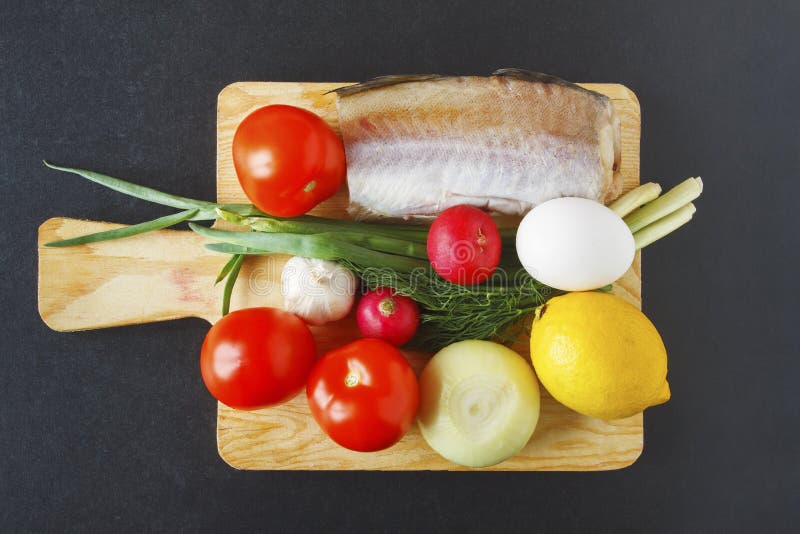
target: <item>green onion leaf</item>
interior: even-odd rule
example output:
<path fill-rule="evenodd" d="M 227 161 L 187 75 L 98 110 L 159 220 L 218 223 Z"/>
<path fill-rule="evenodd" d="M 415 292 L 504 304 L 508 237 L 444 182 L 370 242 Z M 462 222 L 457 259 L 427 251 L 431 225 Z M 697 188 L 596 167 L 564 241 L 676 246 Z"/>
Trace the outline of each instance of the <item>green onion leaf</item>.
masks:
<path fill-rule="evenodd" d="M 625 223 L 629 226 L 630 230 L 634 233 L 679 209 L 699 197 L 703 189 L 703 184 L 701 178 L 689 178 L 654 200 L 635 210 L 624 218 Z"/>
<path fill-rule="evenodd" d="M 227 254 L 259 255 L 265 255 L 272 254 L 272 252 L 265 250 L 257 249 L 226 243 L 209 243 L 204 245 L 205 248 L 212 251 Z"/>
<path fill-rule="evenodd" d="M 270 217 L 256 208 L 251 204 L 224 204 L 222 205 L 215 205 L 215 207 L 244 217 Z"/>
<path fill-rule="evenodd" d="M 278 233 L 246 232 L 236 232 L 217 230 L 190 223 L 191 230 L 205 237 L 226 243 L 262 250 L 324 260 L 334 260 L 347 259 L 357 264 L 367 267 L 384 267 L 403 272 L 410 272 L 418 268 L 428 268 L 430 262 L 420 259 L 380 252 L 318 234 L 301 235 Z"/>
<path fill-rule="evenodd" d="M 234 286 L 243 262 L 244 256 L 240 255 L 236 255 L 232 258 L 233 262 L 224 288 L 222 306 L 222 315 L 224 316 L 228 314 L 230 307 L 230 303 L 232 292 Z"/>
<path fill-rule="evenodd" d="M 196 200 L 161 192 L 157 190 L 92 171 L 80 169 L 58 166 L 43 160 L 44 165 L 52 169 L 76 174 L 91 181 L 127 195 L 147 201 L 162 205 L 180 209 L 207 208 L 214 208 L 216 204 L 206 201 Z"/>
<path fill-rule="evenodd" d="M 233 254 L 227 263 L 223 267 L 220 271 L 214 283 L 215 285 L 222 281 L 231 270 L 235 264 L 237 259 L 237 255 Z"/>
<path fill-rule="evenodd" d="M 192 218 L 198 214 L 199 209 L 191 209 L 153 220 L 112 230 L 104 231 L 69 239 L 46 243 L 44 246 L 49 247 L 66 247 L 133 236 L 139 234 L 169 227 Z"/>
<path fill-rule="evenodd" d="M 329 219 L 312 216 L 303 216 L 292 218 L 286 218 L 267 216 L 245 216 L 220 206 L 216 211 L 219 218 L 236 225 L 247 226 L 256 231 L 271 233 L 302 234 L 319 234 L 331 232 L 341 233 L 346 232 L 350 237 L 340 239 L 357 244 L 373 238 L 394 240 L 392 244 L 382 243 L 378 244 L 404 250 L 408 249 L 415 252 L 408 254 L 417 257 L 427 258 L 427 253 L 420 257 L 420 245 L 424 250 L 427 239 L 428 227 L 412 226 L 394 226 L 383 224 L 374 224 L 344 220 Z M 375 249 L 380 251 L 393 252 L 379 247 Z"/>

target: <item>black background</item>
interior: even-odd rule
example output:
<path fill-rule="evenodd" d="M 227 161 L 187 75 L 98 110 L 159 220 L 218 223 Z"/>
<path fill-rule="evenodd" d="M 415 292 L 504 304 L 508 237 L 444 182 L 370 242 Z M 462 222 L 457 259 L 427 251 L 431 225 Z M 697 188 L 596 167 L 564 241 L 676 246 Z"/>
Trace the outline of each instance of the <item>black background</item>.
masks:
<path fill-rule="evenodd" d="M 415 531 L 421 528 L 546 531 L 787 531 L 800 522 L 799 374 L 797 197 L 800 192 L 799 11 L 797 2 L 420 2 L 215 2 L 45 2 L 3 1 L 0 6 L 0 171 L 2 186 L 0 249 L 3 318 L 0 324 L 0 523 L 5 531 L 141 531 L 252 530 Z M 218 91 L 238 80 L 349 81 L 381 74 L 421 72 L 484 74 L 503 66 L 526 67 L 578 81 L 621 82 L 636 91 L 643 109 L 641 176 L 671 186 L 687 176 L 702 175 L 707 186 L 691 226 L 647 250 L 644 259 L 644 309 L 659 328 L 669 349 L 672 401 L 645 413 L 645 452 L 630 469 L 604 473 L 481 473 L 235 472 L 216 455 L 215 403 L 205 390 L 198 371 L 197 355 L 207 324 L 193 320 L 70 334 L 52 332 L 41 322 L 36 309 L 36 230 L 47 217 L 66 216 L 132 223 L 166 214 L 163 209 L 116 194 L 73 176 L 44 169 L 41 159 L 97 170 L 190 197 L 215 198 L 215 108 Z"/>

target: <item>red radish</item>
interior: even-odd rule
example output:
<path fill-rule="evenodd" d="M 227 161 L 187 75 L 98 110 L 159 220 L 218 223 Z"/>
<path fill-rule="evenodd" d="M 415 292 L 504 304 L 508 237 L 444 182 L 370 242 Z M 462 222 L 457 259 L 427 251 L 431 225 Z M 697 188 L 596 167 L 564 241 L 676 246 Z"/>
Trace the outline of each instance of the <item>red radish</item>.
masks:
<path fill-rule="evenodd" d="M 496 225 L 489 215 L 477 208 L 466 205 L 459 205 L 444 210 L 434 221 L 429 232 L 427 242 L 427 253 L 434 269 L 444 280 L 463 285 L 471 285 L 483 282 L 493 273 L 499 263 L 501 252 L 501 238 Z"/>
<path fill-rule="evenodd" d="M 419 321 L 419 309 L 417 303 L 407 296 L 395 295 L 393 289 L 386 287 L 380 287 L 367 293 L 361 298 L 356 311 L 357 322 L 362 335 L 368 338 L 378 338 L 399 347 L 409 341 L 416 332 Z"/>

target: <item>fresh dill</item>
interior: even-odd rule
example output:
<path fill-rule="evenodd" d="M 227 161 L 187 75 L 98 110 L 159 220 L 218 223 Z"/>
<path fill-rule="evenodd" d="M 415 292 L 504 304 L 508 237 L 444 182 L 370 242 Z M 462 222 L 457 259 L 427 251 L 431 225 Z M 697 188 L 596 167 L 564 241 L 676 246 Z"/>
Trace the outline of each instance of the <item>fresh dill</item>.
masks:
<path fill-rule="evenodd" d="M 430 351 L 436 351 L 454 342 L 470 339 L 493 339 L 512 345 L 525 332 L 521 324 L 534 310 L 556 294 L 555 290 L 536 281 L 522 269 L 507 271 L 500 269 L 484 283 L 474 286 L 461 286 L 444 280 L 430 269 L 419 269 L 406 273 L 384 268 L 364 267 L 343 260 L 344 265 L 356 272 L 361 279 L 365 290 L 372 290 L 378 287 L 390 287 L 398 294 L 410 297 L 420 305 L 420 327 L 412 342 L 412 346 Z"/>

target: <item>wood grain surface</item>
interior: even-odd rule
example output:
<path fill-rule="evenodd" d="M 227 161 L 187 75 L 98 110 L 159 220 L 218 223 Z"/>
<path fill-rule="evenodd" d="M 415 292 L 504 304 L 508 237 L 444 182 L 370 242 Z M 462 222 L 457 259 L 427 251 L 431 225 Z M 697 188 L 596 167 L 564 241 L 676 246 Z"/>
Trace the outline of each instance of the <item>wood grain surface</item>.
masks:
<path fill-rule="evenodd" d="M 82 330 L 195 316 L 213 322 L 218 320 L 222 288 L 213 284 L 215 276 L 228 257 L 207 251 L 202 246 L 205 239 L 190 232 L 163 230 L 121 240 L 66 248 L 45 248 L 42 243 L 121 226 L 112 224 L 59 218 L 46 221 L 39 229 L 39 310 L 44 321 L 55 330 Z M 282 406 L 252 411 L 236 411 L 219 403 L 217 427 L 218 450 L 222 458 L 233 467 L 244 469 L 352 470 L 466 470 L 438 456 L 424 441 L 415 425 L 397 445 L 378 453 L 356 453 L 337 446 L 315 425 L 302 394 Z M 557 403 L 543 389 L 541 417 L 532 439 L 518 455 L 488 470 L 604 470 L 625 467 L 639 458 L 643 444 L 642 414 L 615 421 L 602 421 L 582 416 Z M 247 202 L 234 173 L 230 149 L 236 126 L 250 112 L 263 105 L 279 103 L 303 107 L 317 113 L 338 131 L 334 95 L 327 92 L 346 83 L 239 82 L 222 89 L 218 102 L 217 173 L 217 200 L 221 202 Z M 245 262 L 232 299 L 232 309 L 253 306 L 282 306 L 283 300 L 277 283 L 286 255 L 249 258 Z M 618 84 L 580 84 L 610 96 L 621 119 L 622 155 L 621 170 L 626 191 L 639 183 L 640 108 L 634 93 Z M 336 323 L 313 328 L 320 354 L 359 337 L 353 317 Z M 638 253 L 633 266 L 614 286 L 614 292 L 639 306 L 641 285 L 640 260 Z M 346 219 L 347 193 L 345 189 L 312 211 L 317 215 Z M 404 351 L 418 372 L 431 355 Z M 526 342 L 516 349 L 527 358 Z"/>
<path fill-rule="evenodd" d="M 252 412 L 241 412 L 219 405 L 218 442 L 220 453 L 229 464 L 243 469 L 363 469 L 408 470 L 463 469 L 440 457 L 428 447 L 415 426 L 396 446 L 381 452 L 367 454 L 352 452 L 337 446 L 322 433 L 310 416 L 303 395 L 283 406 Z M 619 468 L 630 464 L 640 455 L 643 442 L 642 415 L 612 422 L 603 422 L 582 416 L 560 405 L 544 392 L 541 417 L 533 438 L 520 454 L 490 469 L 511 470 L 598 470 Z M 323 83 L 243 82 L 230 85 L 220 93 L 218 103 L 217 188 L 219 201 L 234 202 L 245 200 L 235 176 L 231 155 L 231 144 L 236 127 L 247 114 L 264 105 L 282 103 L 306 108 L 321 116 L 338 131 L 334 94 L 327 92 L 346 84 L 340 83 Z M 615 84 L 581 84 L 585 87 L 604 93 L 612 99 L 621 120 L 622 150 L 621 171 L 626 191 L 639 183 L 640 108 L 635 95 L 626 87 Z M 352 321 L 345 324 L 325 328 L 317 333 L 321 352 L 359 336 Z M 615 292 L 640 305 L 640 263 L 638 255 L 634 266 L 615 287 Z M 346 218 L 347 192 L 343 191 L 318 207 L 313 213 L 329 217 Z M 407 354 L 417 369 L 424 365 L 427 355 Z M 517 347 L 526 355 L 525 347 Z"/>

